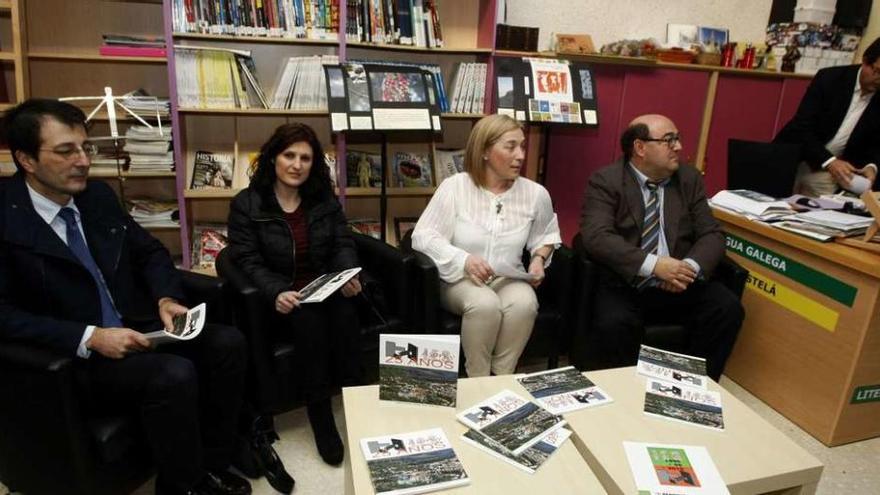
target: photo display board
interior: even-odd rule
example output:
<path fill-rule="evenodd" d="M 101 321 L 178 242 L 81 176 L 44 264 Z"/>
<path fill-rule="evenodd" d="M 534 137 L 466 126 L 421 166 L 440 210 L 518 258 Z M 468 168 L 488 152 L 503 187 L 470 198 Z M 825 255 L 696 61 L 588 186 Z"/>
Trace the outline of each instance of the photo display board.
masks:
<path fill-rule="evenodd" d="M 599 121 L 596 85 L 591 68 L 585 64 L 571 62 L 567 60 L 540 58 L 518 58 L 508 57 L 497 59 L 496 84 L 496 113 L 508 115 L 522 122 L 539 123 L 543 122 L 557 124 L 596 127 Z"/>
<path fill-rule="evenodd" d="M 337 65 L 325 65 L 328 94 L 328 106 L 330 114 L 332 131 L 365 131 L 404 130 L 441 131 L 440 106 L 433 75 L 428 71 L 415 67 L 351 62 Z"/>

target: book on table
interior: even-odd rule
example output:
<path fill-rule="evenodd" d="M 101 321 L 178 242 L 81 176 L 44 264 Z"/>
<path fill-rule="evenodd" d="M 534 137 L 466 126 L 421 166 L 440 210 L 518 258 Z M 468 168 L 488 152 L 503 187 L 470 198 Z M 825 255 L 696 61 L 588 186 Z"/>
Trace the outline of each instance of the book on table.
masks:
<path fill-rule="evenodd" d="M 460 339 L 459 335 L 422 335 L 380 334 L 379 339 L 379 394 L 380 400 L 386 400 L 454 407 L 456 403 L 459 360 Z"/>
<path fill-rule="evenodd" d="M 470 484 L 470 479 L 442 429 L 435 428 L 426 430 L 361 439 L 360 444 L 376 495 L 396 495 L 426 493 Z"/>
<path fill-rule="evenodd" d="M 508 390 L 503 391 L 457 414 L 457 419 L 467 427 L 495 441 L 512 454 L 519 455 L 546 435 L 564 426 L 566 422 L 563 418 L 548 411 L 539 405 L 524 398 Z"/>
<path fill-rule="evenodd" d="M 705 447 L 697 446 L 658 444 L 652 444 L 624 441 L 623 445 L 635 483 L 639 495 L 646 494 L 681 495 L 695 494 L 716 495 L 730 495 L 727 487 Z"/>
<path fill-rule="evenodd" d="M 642 345 L 640 349 L 637 365 L 637 372 L 647 377 L 698 388 L 706 389 L 708 378 L 706 374 L 706 359 L 677 353 Z"/>
<path fill-rule="evenodd" d="M 493 456 L 529 473 L 533 474 L 558 450 L 571 435 L 571 431 L 566 428 L 559 428 L 544 436 L 539 441 L 519 455 L 513 455 L 498 443 L 473 430 L 467 430 L 462 436 L 463 441 Z"/>
<path fill-rule="evenodd" d="M 338 290 L 361 271 L 361 267 L 356 267 L 340 271 L 334 272 L 321 275 L 299 290 L 301 297 L 300 304 L 321 302 Z"/>
<path fill-rule="evenodd" d="M 718 430 L 724 430 L 721 394 L 713 391 L 690 387 L 657 380 L 647 379 L 644 407 L 645 414 L 665 419 Z"/>
<path fill-rule="evenodd" d="M 596 385 L 572 366 L 528 374 L 517 380 L 540 404 L 552 413 L 559 414 L 612 402 L 614 401 L 607 393 Z"/>
<path fill-rule="evenodd" d="M 155 345 L 171 342 L 191 340 L 197 337 L 203 329 L 206 319 L 206 304 L 202 303 L 184 312 L 173 317 L 173 327 L 169 329 L 164 329 L 143 334 Z"/>
<path fill-rule="evenodd" d="M 793 214 L 793 210 L 787 201 L 781 200 L 750 190 L 740 189 L 736 190 L 722 190 L 715 194 L 710 201 L 713 206 L 751 217 L 765 220 Z"/>
<path fill-rule="evenodd" d="M 793 219 L 800 222 L 812 224 L 840 231 L 845 235 L 856 235 L 864 232 L 874 222 L 874 218 L 851 214 L 830 210 L 817 210 L 796 214 Z"/>

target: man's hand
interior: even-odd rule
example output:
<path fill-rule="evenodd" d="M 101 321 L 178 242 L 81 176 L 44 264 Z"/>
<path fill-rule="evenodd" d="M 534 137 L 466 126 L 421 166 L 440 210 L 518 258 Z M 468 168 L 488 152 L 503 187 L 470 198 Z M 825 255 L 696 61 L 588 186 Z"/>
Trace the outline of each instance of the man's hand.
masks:
<path fill-rule="evenodd" d="M 106 328 L 96 327 L 90 338 L 86 343 L 86 348 L 112 359 L 121 359 L 131 352 L 139 352 L 148 350 L 152 347 L 150 342 L 142 333 L 126 328 Z"/>
<path fill-rule="evenodd" d="M 173 329 L 174 327 L 173 318 L 180 314 L 185 314 L 189 309 L 178 303 L 175 299 L 168 297 L 163 297 L 158 301 L 159 315 L 165 329 Z"/>
<path fill-rule="evenodd" d="M 657 287 L 665 291 L 673 293 L 680 293 L 684 291 L 684 289 L 682 289 L 678 286 L 672 284 L 672 283 L 661 281 Z"/>
<path fill-rule="evenodd" d="M 344 297 L 352 297 L 358 294 L 362 291 L 362 286 L 359 281 L 359 277 L 357 275 L 344 284 L 340 289 Z"/>
<path fill-rule="evenodd" d="M 842 187 L 848 186 L 853 176 L 857 171 L 849 162 L 839 159 L 835 159 L 826 167 L 826 171 L 830 173 L 833 180 Z"/>
<path fill-rule="evenodd" d="M 482 285 L 488 282 L 495 275 L 493 270 L 486 260 L 479 256 L 474 254 L 471 254 L 466 258 L 464 270 L 467 275 L 478 285 Z"/>
<path fill-rule="evenodd" d="M 665 290 L 670 290 L 664 288 L 664 284 L 671 289 L 676 289 L 680 292 L 686 289 L 690 283 L 694 281 L 697 275 L 691 265 L 686 262 L 669 257 L 662 256 L 658 258 L 654 268 L 653 275 L 662 281 L 661 288 Z"/>
<path fill-rule="evenodd" d="M 275 308 L 279 313 L 288 314 L 295 308 L 299 307 L 302 296 L 298 291 L 286 291 L 278 294 L 275 301 Z"/>
<path fill-rule="evenodd" d="M 544 259 L 540 257 L 533 257 L 529 265 L 528 273 L 535 277 L 529 281 L 530 285 L 536 288 L 542 283 L 545 277 Z"/>
<path fill-rule="evenodd" d="M 866 166 L 860 169 L 855 172 L 866 177 L 870 181 L 873 186 L 876 178 L 877 172 L 875 168 Z"/>

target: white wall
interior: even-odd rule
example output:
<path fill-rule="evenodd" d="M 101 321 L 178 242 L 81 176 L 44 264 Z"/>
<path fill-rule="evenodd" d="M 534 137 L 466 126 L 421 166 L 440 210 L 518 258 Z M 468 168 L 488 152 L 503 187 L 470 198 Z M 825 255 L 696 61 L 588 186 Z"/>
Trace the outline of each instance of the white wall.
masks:
<path fill-rule="evenodd" d="M 550 50 L 551 33 L 583 33 L 591 35 L 597 50 L 604 44 L 622 39 L 654 38 L 661 43 L 666 42 L 666 27 L 668 23 L 690 24 L 728 28 L 731 41 L 763 42 L 772 2 L 768 0 L 507 0 L 507 24 L 540 27 L 539 50 Z M 506 0 L 497 0 L 501 5 Z"/>

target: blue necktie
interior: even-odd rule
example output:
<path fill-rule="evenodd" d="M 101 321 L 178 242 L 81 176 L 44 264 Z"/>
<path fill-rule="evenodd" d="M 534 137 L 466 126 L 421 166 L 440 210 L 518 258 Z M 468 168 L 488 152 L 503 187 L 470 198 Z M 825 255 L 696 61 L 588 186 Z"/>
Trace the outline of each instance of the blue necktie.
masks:
<path fill-rule="evenodd" d="M 96 284 L 101 305 L 102 321 L 102 327 L 108 328 L 115 327 L 122 327 L 122 323 L 110 297 L 108 289 L 96 263 L 84 241 L 77 224 L 75 211 L 67 206 L 60 210 L 59 215 L 64 221 L 66 225 L 67 241 L 68 246 L 76 257 L 92 276 Z"/>
<path fill-rule="evenodd" d="M 649 192 L 645 207 L 645 213 L 640 245 L 643 250 L 648 254 L 657 254 L 659 246 L 660 226 L 659 196 L 658 189 L 659 183 L 648 181 L 644 184 Z M 637 289 L 643 289 L 651 285 L 652 277 L 640 278 L 636 282 Z"/>

